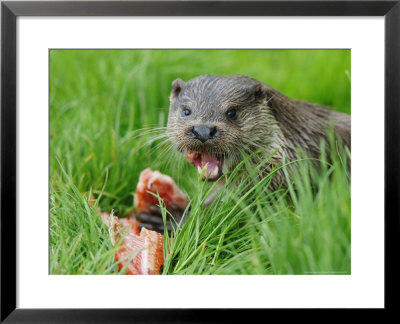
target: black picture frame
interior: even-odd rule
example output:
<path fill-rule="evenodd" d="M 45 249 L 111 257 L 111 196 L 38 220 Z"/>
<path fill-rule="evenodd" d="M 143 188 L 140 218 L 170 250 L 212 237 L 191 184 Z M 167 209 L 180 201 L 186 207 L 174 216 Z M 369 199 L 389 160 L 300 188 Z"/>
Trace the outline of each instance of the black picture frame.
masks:
<path fill-rule="evenodd" d="M 400 199 L 399 189 L 400 175 L 399 171 L 400 137 L 400 0 L 390 1 L 265 1 L 121 1 L 94 1 L 5 1 L 1 3 L 1 322 L 10 323 L 58 323 L 119 322 L 174 322 L 178 323 L 195 322 L 237 322 L 239 313 L 247 313 L 252 312 L 251 316 L 266 316 L 265 310 L 235 310 L 221 309 L 213 310 L 211 314 L 202 310 L 188 309 L 126 309 L 120 310 L 104 309 L 16 309 L 16 189 L 16 134 L 16 40 L 17 35 L 16 20 L 18 16 L 384 16 L 385 22 L 385 210 L 385 309 L 390 310 L 397 306 L 391 296 L 395 296 L 397 291 L 398 277 L 392 262 L 398 258 Z"/>

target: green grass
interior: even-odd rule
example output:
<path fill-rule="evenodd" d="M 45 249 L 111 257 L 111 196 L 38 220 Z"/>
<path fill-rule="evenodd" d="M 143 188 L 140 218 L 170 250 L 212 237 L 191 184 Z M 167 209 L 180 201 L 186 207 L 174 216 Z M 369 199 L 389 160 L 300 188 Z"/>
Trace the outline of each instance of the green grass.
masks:
<path fill-rule="evenodd" d="M 294 176 L 295 187 L 272 193 L 264 191 L 268 178 L 247 188 L 245 183 L 225 190 L 216 203 L 205 209 L 201 207 L 211 184 L 199 181 L 197 173 L 186 161 L 151 138 L 163 131 L 142 131 L 165 126 L 168 115 L 168 100 L 171 83 L 177 77 L 187 80 L 201 74 L 245 74 L 256 78 L 292 97 L 328 105 L 337 110 L 350 113 L 350 52 L 346 50 L 177 50 L 51 50 L 50 58 L 50 274 L 99 274 L 118 273 L 113 256 L 116 248 L 111 246 L 107 230 L 96 214 L 97 207 L 123 216 L 133 209 L 133 195 L 141 170 L 150 167 L 172 176 L 179 186 L 191 198 L 191 212 L 188 222 L 173 234 L 174 238 L 165 249 L 166 260 L 163 274 L 271 274 L 350 273 L 350 181 L 346 166 L 348 154 L 339 148 L 332 158 L 331 164 L 322 163 L 322 168 L 314 168 L 309 160 L 303 160 Z M 90 207 L 86 201 L 92 192 L 97 199 L 96 206 Z"/>

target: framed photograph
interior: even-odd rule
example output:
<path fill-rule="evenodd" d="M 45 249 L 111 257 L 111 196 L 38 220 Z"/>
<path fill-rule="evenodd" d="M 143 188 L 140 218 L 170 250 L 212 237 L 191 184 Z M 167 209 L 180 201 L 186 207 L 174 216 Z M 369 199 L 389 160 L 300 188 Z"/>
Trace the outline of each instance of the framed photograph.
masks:
<path fill-rule="evenodd" d="M 206 321 L 221 322 L 235 319 L 237 312 L 264 312 L 270 309 L 360 308 L 393 309 L 393 302 L 389 297 L 396 280 L 389 256 L 398 242 L 399 114 L 400 1 L 139 1 L 107 2 L 55 1 L 39 2 L 3 1 L 1 7 L 1 320 L 7 322 L 51 322 Z"/>

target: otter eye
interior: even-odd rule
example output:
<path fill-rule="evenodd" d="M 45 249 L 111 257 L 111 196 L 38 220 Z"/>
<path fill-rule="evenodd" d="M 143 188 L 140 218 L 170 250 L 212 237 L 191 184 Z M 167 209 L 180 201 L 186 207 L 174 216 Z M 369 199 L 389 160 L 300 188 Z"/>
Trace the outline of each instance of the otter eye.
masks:
<path fill-rule="evenodd" d="M 232 120 L 236 120 L 237 118 L 237 113 L 236 109 L 230 109 L 226 114 L 228 118 L 228 119 Z"/>
<path fill-rule="evenodd" d="M 186 108 L 185 107 L 182 111 L 182 116 L 189 116 L 191 113 L 190 109 Z"/>

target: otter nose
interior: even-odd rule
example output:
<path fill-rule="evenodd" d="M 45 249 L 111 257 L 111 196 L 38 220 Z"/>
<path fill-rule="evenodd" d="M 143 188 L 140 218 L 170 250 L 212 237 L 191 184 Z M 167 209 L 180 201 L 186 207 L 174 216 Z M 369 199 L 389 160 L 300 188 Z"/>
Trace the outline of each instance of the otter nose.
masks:
<path fill-rule="evenodd" d="M 198 139 L 203 143 L 210 139 L 213 139 L 218 134 L 218 130 L 217 127 L 213 126 L 211 127 L 204 125 L 200 125 L 202 126 L 194 126 L 191 128 L 191 132 L 192 132 L 194 138 Z"/>

